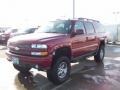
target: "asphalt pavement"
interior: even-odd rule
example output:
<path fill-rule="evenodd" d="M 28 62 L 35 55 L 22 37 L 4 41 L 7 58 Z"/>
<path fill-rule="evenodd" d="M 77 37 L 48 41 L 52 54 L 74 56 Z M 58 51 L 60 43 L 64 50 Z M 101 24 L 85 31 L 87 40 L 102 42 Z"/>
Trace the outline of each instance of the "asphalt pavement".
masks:
<path fill-rule="evenodd" d="M 71 76 L 69 80 L 64 83 L 60 85 L 55 85 L 53 84 L 49 81 L 48 80 L 46 76 L 46 73 L 41 71 L 36 71 L 38 70 L 33 69 L 28 73 L 24 74 L 20 73 L 12 67 L 12 62 L 7 61 L 6 58 L 5 54 L 6 46 L 4 46 L 0 45 L 0 72 L 1 70 L 0 77 L 0 90 L 120 90 L 120 46 L 118 45 L 107 45 L 106 49 L 106 53 L 104 61 L 104 64 L 99 65 L 94 62 L 93 57 L 88 58 L 80 61 L 80 62 L 72 64 Z"/>

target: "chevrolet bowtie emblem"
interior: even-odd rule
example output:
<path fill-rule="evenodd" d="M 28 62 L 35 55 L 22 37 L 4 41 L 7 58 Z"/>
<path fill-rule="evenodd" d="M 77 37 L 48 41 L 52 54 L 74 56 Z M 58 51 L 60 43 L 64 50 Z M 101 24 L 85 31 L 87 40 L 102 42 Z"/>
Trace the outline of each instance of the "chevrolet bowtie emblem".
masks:
<path fill-rule="evenodd" d="M 15 46 L 15 50 L 20 50 L 20 48 L 16 47 Z"/>

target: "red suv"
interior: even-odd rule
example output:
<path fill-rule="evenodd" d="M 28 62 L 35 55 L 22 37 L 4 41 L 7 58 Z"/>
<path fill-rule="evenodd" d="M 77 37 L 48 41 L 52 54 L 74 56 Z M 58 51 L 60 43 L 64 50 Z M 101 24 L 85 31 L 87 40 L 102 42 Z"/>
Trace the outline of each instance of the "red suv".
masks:
<path fill-rule="evenodd" d="M 106 37 L 103 30 L 102 26 L 99 21 L 84 18 L 80 18 L 78 19 L 64 20 L 60 20 L 52 21 L 43 26 L 42 25 L 36 32 L 32 34 L 19 36 L 11 38 L 8 42 L 8 49 L 6 53 L 7 54 L 7 58 L 8 60 L 13 62 L 13 64 L 14 68 L 23 73 L 24 73 L 28 72 L 31 68 L 35 68 L 39 70 L 44 70 L 47 72 L 47 76 L 49 80 L 56 84 L 60 84 L 64 82 L 70 77 L 70 73 L 71 67 L 70 63 L 77 60 L 80 58 L 91 56 L 94 56 L 94 60 L 98 63 L 102 63 L 104 58 L 105 52 L 105 41 Z"/>

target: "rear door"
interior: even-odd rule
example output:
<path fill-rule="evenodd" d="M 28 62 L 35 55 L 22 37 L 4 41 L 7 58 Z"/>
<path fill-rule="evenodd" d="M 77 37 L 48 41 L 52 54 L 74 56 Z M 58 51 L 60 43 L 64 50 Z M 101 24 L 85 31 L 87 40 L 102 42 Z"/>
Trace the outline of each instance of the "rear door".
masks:
<path fill-rule="evenodd" d="M 86 22 L 88 21 L 84 22 L 85 27 L 87 35 L 86 36 L 86 46 L 85 46 L 87 50 L 88 53 L 94 51 L 98 48 L 98 39 L 96 38 L 96 34 L 92 23 L 90 22 Z"/>
<path fill-rule="evenodd" d="M 73 30 L 76 32 L 81 32 L 82 29 L 83 33 L 84 34 L 80 34 L 78 33 L 71 38 L 71 43 L 72 41 L 71 45 L 72 43 L 72 52 L 74 57 L 77 57 L 81 55 L 85 54 L 85 49 L 84 48 L 86 41 L 85 30 L 83 22 L 79 21 L 77 21 L 74 26 Z"/>

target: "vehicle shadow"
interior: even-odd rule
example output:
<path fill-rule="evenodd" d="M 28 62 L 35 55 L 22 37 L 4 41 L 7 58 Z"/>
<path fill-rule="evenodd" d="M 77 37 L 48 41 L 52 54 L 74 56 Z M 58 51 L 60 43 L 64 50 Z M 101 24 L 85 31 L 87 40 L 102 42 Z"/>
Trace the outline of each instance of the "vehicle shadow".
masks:
<path fill-rule="evenodd" d="M 102 84 L 105 83 L 105 76 L 104 65 L 102 64 L 95 64 L 95 62 L 91 60 L 86 60 L 84 61 L 83 61 L 78 64 L 72 66 L 72 71 L 70 79 L 64 83 L 60 85 L 55 85 L 50 82 L 46 77 L 40 74 L 39 73 L 35 75 L 31 72 L 27 73 L 18 73 L 17 77 L 16 75 L 15 83 L 18 90 L 23 90 L 24 87 L 25 90 L 95 90 L 94 88 L 101 87 L 100 85 L 104 85 Z M 22 84 L 22 86 L 24 86 L 22 89 L 20 89 Z M 18 83 L 19 81 L 19 85 Z M 95 89 L 97 90 L 99 89 Z"/>

